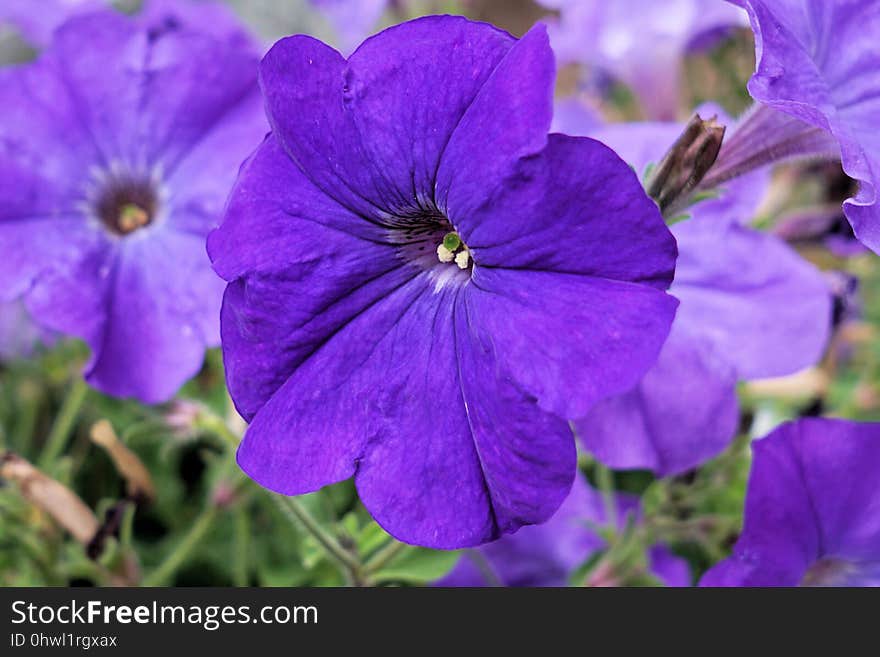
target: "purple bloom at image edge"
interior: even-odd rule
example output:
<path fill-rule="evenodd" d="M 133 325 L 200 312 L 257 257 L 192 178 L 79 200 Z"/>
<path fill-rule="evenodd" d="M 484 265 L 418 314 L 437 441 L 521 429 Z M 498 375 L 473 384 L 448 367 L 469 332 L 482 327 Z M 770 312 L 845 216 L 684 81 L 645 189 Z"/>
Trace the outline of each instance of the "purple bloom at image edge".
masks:
<path fill-rule="evenodd" d="M 786 424 L 753 444 L 753 462 L 747 490 L 743 530 L 730 558 L 714 566 L 701 580 L 701 586 L 880 586 L 880 488 L 877 483 L 880 472 L 880 424 L 821 418 L 807 418 Z"/>
<path fill-rule="evenodd" d="M 676 251 L 670 234 L 631 170 L 611 151 L 595 141 L 549 134 L 555 68 L 544 28 L 538 25 L 520 40 L 490 26 L 457 17 L 429 17 L 395 26 L 364 42 L 349 60 L 314 38 L 299 36 L 280 40 L 263 59 L 260 76 L 273 132 L 242 169 L 222 226 L 209 237 L 209 252 L 217 272 L 229 282 L 220 319 L 228 386 L 239 411 L 251 424 L 237 455 L 240 466 L 261 485 L 284 494 L 298 495 L 353 476 L 362 501 L 380 525 L 402 541 L 443 548 L 476 545 L 550 517 L 568 493 L 575 470 L 575 445 L 565 418 L 581 415 L 598 399 L 630 387 L 655 360 L 677 305 L 667 293 Z"/>
<path fill-rule="evenodd" d="M 239 164 L 267 130 L 256 83 L 257 53 L 243 44 L 238 31 L 231 26 L 228 39 L 214 37 L 222 27 L 214 24 L 210 35 L 190 27 L 168 10 L 131 19 L 111 10 L 73 18 L 57 30 L 53 42 L 34 63 L 0 70 L 0 251 L 0 286 L 6 299 L 22 298 L 33 319 L 50 329 L 86 340 L 93 352 L 85 371 L 88 382 L 111 395 L 136 397 L 147 403 L 166 400 L 201 367 L 205 348 L 219 343 L 218 316 L 223 287 L 205 254 L 205 236 L 217 223 Z"/>
<path fill-rule="evenodd" d="M 576 478 L 569 495 L 551 519 L 540 525 L 525 527 L 512 535 L 504 537 L 475 549 L 476 554 L 465 553 L 451 572 L 436 582 L 435 586 L 476 587 L 491 585 L 553 587 L 567 586 L 572 573 L 599 551 L 605 548 L 605 540 L 597 533 L 597 527 L 608 523 L 601 493 L 590 486 L 580 473 Z M 692 580 L 686 560 L 676 556 L 664 546 L 658 544 L 649 549 L 648 559 L 650 572 L 667 586 L 676 587 L 690 586 Z M 638 497 L 618 492 L 616 499 L 618 529 L 623 529 L 630 514 L 638 524 L 641 513 Z M 603 582 L 612 585 L 615 574 L 610 573 L 612 581 Z"/>
<path fill-rule="evenodd" d="M 748 85 L 751 95 L 760 103 L 829 133 L 836 139 L 845 173 L 860 183 L 858 193 L 844 203 L 844 211 L 858 238 L 875 252 L 880 252 L 880 205 L 878 201 L 878 173 L 880 169 L 880 132 L 875 128 L 880 122 L 880 50 L 876 45 L 880 28 L 880 4 L 871 0 L 843 0 L 818 4 L 800 0 L 731 0 L 747 9 L 755 36 L 758 62 L 756 71 Z"/>
<path fill-rule="evenodd" d="M 701 201 L 688 210 L 693 216 L 671 227 L 680 249 L 671 293 L 681 300 L 670 336 L 658 360 L 633 390 L 600 402 L 574 426 L 581 442 L 600 462 L 617 469 L 648 469 L 660 476 L 675 475 L 698 466 L 722 451 L 734 438 L 738 424 L 737 381 L 790 374 L 819 361 L 829 338 L 832 309 L 831 289 L 821 273 L 778 238 L 742 225 L 751 219 L 767 187 L 767 171 L 759 171 L 727 183 L 717 199 Z M 637 123 L 588 128 L 588 133 L 612 147 L 639 172 L 659 160 L 682 128 L 676 123 Z M 718 108 L 701 107 L 700 116 L 718 115 L 723 123 L 727 120 Z"/>

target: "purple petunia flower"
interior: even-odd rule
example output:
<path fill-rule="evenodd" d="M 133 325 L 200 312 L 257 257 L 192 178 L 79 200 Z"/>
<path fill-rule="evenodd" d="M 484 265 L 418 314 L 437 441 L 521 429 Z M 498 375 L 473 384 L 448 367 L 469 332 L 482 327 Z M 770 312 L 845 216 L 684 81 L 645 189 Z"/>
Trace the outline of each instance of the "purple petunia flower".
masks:
<path fill-rule="evenodd" d="M 154 14 L 148 19 L 131 19 L 112 11 L 73 18 L 59 29 L 53 42 L 36 63 L 0 71 L 0 253 L 0 290 L 7 299 L 23 296 L 32 317 L 49 328 L 84 339 L 93 349 L 85 376 L 92 385 L 117 396 L 134 396 L 146 402 L 164 401 L 200 368 L 206 346 L 219 344 L 218 317 L 222 291 L 205 253 L 205 236 L 216 224 L 239 164 L 266 129 L 256 82 L 257 56 L 238 39 L 222 40 L 186 25 L 172 14 Z"/>
<path fill-rule="evenodd" d="M 566 587 L 572 573 L 599 551 L 605 548 L 605 541 L 597 531 L 597 527 L 606 524 L 606 512 L 600 492 L 591 488 L 582 475 L 578 475 L 566 500 L 550 520 L 540 525 L 522 528 L 515 534 L 476 548 L 476 554 L 465 554 L 449 574 L 437 582 L 437 586 L 458 586 L 478 587 L 490 585 Z M 689 586 L 692 581 L 687 561 L 673 555 L 663 544 L 652 547 L 648 554 L 651 573 L 668 586 L 678 587 Z M 617 520 L 618 529 L 624 529 L 629 515 L 633 515 L 637 521 L 641 513 L 638 497 L 621 493 L 616 496 Z"/>
<path fill-rule="evenodd" d="M 672 331 L 655 365 L 631 392 L 599 402 L 587 416 L 574 424 L 581 443 L 606 465 L 620 469 L 648 469 L 662 476 L 684 472 L 718 454 L 734 438 L 738 422 L 737 381 L 792 373 L 819 360 L 829 337 L 832 307 L 830 290 L 822 274 L 778 238 L 741 225 L 752 216 L 766 186 L 766 176 L 760 171 L 731 182 L 719 198 L 700 202 L 689 210 L 694 217 L 671 227 L 680 248 L 674 283 L 669 291 L 681 300 Z M 592 133 L 641 171 L 650 162 L 658 162 L 682 129 L 677 124 L 613 124 Z"/>
<path fill-rule="evenodd" d="M 561 63 L 579 62 L 609 73 L 626 84 L 635 92 L 647 114 L 652 118 L 668 120 L 676 117 L 680 99 L 680 83 L 682 60 L 689 49 L 706 43 L 706 36 L 737 25 L 745 25 L 744 12 L 716 0 L 667 0 L 663 2 L 647 2 L 640 0 L 539 0 L 540 4 L 559 11 L 561 17 L 551 27 L 551 37 L 554 49 Z"/>
<path fill-rule="evenodd" d="M 379 524 L 403 541 L 444 548 L 475 545 L 550 517 L 566 496 L 575 472 L 575 447 L 565 418 L 583 415 L 596 400 L 632 386 L 657 357 L 677 304 L 664 291 L 671 278 L 676 250 L 670 234 L 630 168 L 609 149 L 594 140 L 549 134 L 555 68 L 545 29 L 540 24 L 519 40 L 489 25 L 449 16 L 418 19 L 386 30 L 362 44 L 348 61 L 323 43 L 302 35 L 280 40 L 262 61 L 261 82 L 273 132 L 242 170 L 222 225 L 208 240 L 216 271 L 228 282 L 221 320 L 227 380 L 236 407 L 251 424 L 237 455 L 241 467 L 264 487 L 295 496 L 353 476 L 362 500 Z"/>
<path fill-rule="evenodd" d="M 880 3 L 873 0 L 830 0 L 823 2 L 804 0 L 738 0 L 748 11 L 755 34 L 758 63 L 756 72 L 749 83 L 749 92 L 762 106 L 747 117 L 730 141 L 727 154 L 724 148 L 719 156 L 719 174 L 736 163 L 735 151 L 749 154 L 765 152 L 776 157 L 788 154 L 840 154 L 845 173 L 860 183 L 858 194 L 844 203 L 844 210 L 858 238 L 875 252 L 880 252 L 880 208 L 877 189 L 880 184 L 880 132 L 876 128 L 880 120 L 880 49 L 876 46 L 880 29 Z"/>
<path fill-rule="evenodd" d="M 346 53 L 350 52 L 377 28 L 384 12 L 390 0 L 308 0 L 312 5 L 323 13 L 331 24 L 337 36 L 339 49 Z"/>
<path fill-rule="evenodd" d="M 701 586 L 880 586 L 880 470 L 880 425 L 832 419 L 806 418 L 782 426 L 766 437 L 753 443 L 754 457 L 746 496 L 744 528 L 731 557 L 712 568 L 702 579 Z"/>
<path fill-rule="evenodd" d="M 109 0 L 41 0 L 38 4 L 32 0 L 1 0 L 0 5 L 0 28 L 8 25 L 17 30 L 28 43 L 37 47 L 43 47 L 48 44 L 55 29 L 65 21 L 73 16 L 109 7 Z"/>

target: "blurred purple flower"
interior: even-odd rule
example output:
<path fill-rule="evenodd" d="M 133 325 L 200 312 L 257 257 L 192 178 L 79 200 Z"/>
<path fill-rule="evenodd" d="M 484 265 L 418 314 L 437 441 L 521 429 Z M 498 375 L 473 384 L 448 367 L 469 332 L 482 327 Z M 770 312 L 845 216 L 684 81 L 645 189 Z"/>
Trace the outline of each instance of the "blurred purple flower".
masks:
<path fill-rule="evenodd" d="M 21 301 L 13 301 L 11 302 L 0 302 L 0 360 L 11 360 L 31 356 L 40 345 L 50 345 L 56 337 L 53 332 L 43 329 L 32 320 Z"/>
<path fill-rule="evenodd" d="M 868 249 L 856 239 L 839 203 L 821 205 L 798 209 L 780 218 L 773 228 L 773 233 L 795 246 L 817 244 L 821 244 L 837 257 L 846 258 L 869 253 Z"/>
<path fill-rule="evenodd" d="M 669 0 L 662 2 L 647 2 L 639 0 L 538 0 L 545 7 L 559 11 L 560 17 L 551 27 L 552 45 L 561 63 L 579 62 L 606 71 L 630 87 L 638 97 L 647 115 L 652 118 L 668 120 L 676 117 L 680 101 L 682 60 L 690 48 L 706 45 L 706 35 L 715 35 L 726 28 L 747 23 L 743 12 L 716 0 Z"/>
<path fill-rule="evenodd" d="M 807 418 L 781 426 L 767 437 L 752 444 L 754 457 L 746 496 L 744 528 L 731 557 L 712 568 L 702 579 L 701 586 L 880 586 L 880 475 L 880 425 L 832 419 Z"/>
<path fill-rule="evenodd" d="M 602 126 L 603 121 L 599 110 L 591 105 L 588 99 L 577 97 L 569 97 L 555 101 L 554 114 L 551 126 L 551 131 L 571 135 L 586 135 Z"/>
<path fill-rule="evenodd" d="M 829 149 L 814 132 L 833 136 L 832 150 L 839 151 L 845 173 L 860 183 L 858 193 L 844 203 L 844 211 L 859 239 L 875 252 L 880 252 L 880 206 L 877 199 L 880 170 L 880 70 L 880 49 L 877 44 L 880 33 L 880 4 L 874 0 L 835 0 L 821 3 L 814 0 L 738 0 L 748 11 L 755 35 L 758 63 L 756 72 L 749 83 L 750 94 L 764 106 L 747 118 L 747 124 L 756 126 L 753 140 L 739 139 L 748 150 L 762 150 L 778 155 L 794 149 L 807 154 L 811 151 L 827 154 Z M 722 151 L 718 161 L 731 159 Z"/>
<path fill-rule="evenodd" d="M 738 422 L 736 381 L 788 374 L 815 363 L 823 353 L 830 332 L 831 294 L 823 275 L 778 238 L 740 225 L 750 219 L 766 187 L 766 176 L 761 171 L 732 182 L 719 198 L 700 202 L 688 210 L 694 217 L 671 227 L 680 251 L 671 292 L 681 301 L 670 336 L 657 362 L 636 387 L 625 394 L 599 402 L 587 416 L 574 423 L 582 444 L 607 466 L 620 469 L 648 469 L 661 476 L 681 473 L 717 455 L 734 438 Z M 682 128 L 677 124 L 615 124 L 593 132 L 593 136 L 606 143 L 639 170 L 660 159 Z"/>
<path fill-rule="evenodd" d="M 42 0 L 38 3 L 33 0 L 1 0 L 0 5 L 0 26 L 9 25 L 19 32 L 22 38 L 33 46 L 41 48 L 48 44 L 55 29 L 70 17 L 79 14 L 107 8 L 109 4 L 108 0 Z"/>
<path fill-rule="evenodd" d="M 500 585 L 519 587 L 530 586 L 560 587 L 568 585 L 570 577 L 574 571 L 605 547 L 605 541 L 595 529 L 607 523 L 607 517 L 601 493 L 590 487 L 582 475 L 577 475 L 569 495 L 554 516 L 544 524 L 522 528 L 514 534 L 477 548 L 474 555 L 465 554 L 449 574 L 437 582 L 436 586 L 477 587 Z M 691 582 L 689 568 L 685 560 L 675 556 L 664 545 L 653 546 L 648 554 L 651 573 L 668 586 L 675 587 L 689 586 Z M 620 530 L 626 526 L 628 516 L 632 515 L 637 522 L 641 513 L 638 497 L 622 493 L 617 495 L 616 506 L 618 513 L 615 524 Z"/>
<path fill-rule="evenodd" d="M 444 548 L 475 545 L 550 517 L 566 496 L 575 472 L 575 447 L 565 418 L 582 415 L 597 399 L 631 387 L 656 359 L 676 306 L 666 292 L 676 255 L 672 237 L 628 166 L 597 141 L 549 135 L 555 68 L 545 29 L 538 25 L 520 40 L 490 26 L 457 17 L 428 17 L 393 27 L 365 42 L 348 61 L 324 44 L 303 35 L 279 41 L 261 63 L 261 80 L 273 132 L 242 170 L 222 225 L 208 240 L 216 271 L 229 282 L 221 318 L 227 379 L 236 407 L 251 424 L 237 455 L 241 467 L 264 487 L 293 496 L 354 476 L 363 503 L 383 527 L 403 541 Z"/>
<path fill-rule="evenodd" d="M 257 56 L 237 39 L 221 41 L 164 14 L 134 20 L 110 10 L 71 19 L 56 32 L 56 38 L 35 63 L 0 71 L 0 251 L 0 288 L 6 300 L 23 295 L 29 311 L 40 323 L 60 332 L 83 338 L 93 349 L 85 378 L 106 393 L 156 402 L 169 398 L 201 365 L 205 348 L 219 343 L 218 315 L 223 286 L 213 273 L 205 252 L 205 236 L 216 224 L 239 164 L 266 129 L 256 82 Z"/>
<path fill-rule="evenodd" d="M 389 4 L 389 0 L 309 0 L 309 2 L 325 15 L 333 28 L 337 37 L 336 44 L 344 54 L 352 52 L 357 45 L 376 30 L 386 8 Z"/>
<path fill-rule="evenodd" d="M 228 47 L 237 47 L 251 51 L 259 48 L 257 38 L 246 25 L 241 22 L 234 11 L 224 3 L 216 0 L 146 0 L 138 15 L 142 23 L 155 26 L 164 26 L 170 29 L 186 28 L 193 29 L 197 28 L 200 33 L 207 34 L 226 42 Z"/>

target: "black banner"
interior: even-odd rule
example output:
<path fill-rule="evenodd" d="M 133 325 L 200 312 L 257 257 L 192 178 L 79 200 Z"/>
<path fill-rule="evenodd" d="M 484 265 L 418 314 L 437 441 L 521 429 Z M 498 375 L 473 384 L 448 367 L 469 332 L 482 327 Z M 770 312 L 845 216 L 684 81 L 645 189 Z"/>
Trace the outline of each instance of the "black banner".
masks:
<path fill-rule="evenodd" d="M 176 654 L 189 647 L 207 651 L 288 654 L 305 647 L 354 650 L 409 646 L 407 652 L 466 649 L 476 642 L 517 648 L 568 645 L 591 646 L 596 640 L 611 641 L 625 649 L 641 643 L 654 650 L 679 637 L 693 646 L 753 636 L 765 630 L 810 632 L 812 618 L 830 631 L 835 609 L 843 617 L 843 597 L 851 599 L 857 612 L 844 614 L 849 624 L 865 624 L 876 608 L 876 598 L 859 590 L 815 592 L 775 590 L 597 589 L 234 589 L 228 588 L 118 589 L 44 589 L 0 588 L 2 628 L 0 655 L 49 654 Z M 829 598 L 841 599 L 830 605 Z"/>

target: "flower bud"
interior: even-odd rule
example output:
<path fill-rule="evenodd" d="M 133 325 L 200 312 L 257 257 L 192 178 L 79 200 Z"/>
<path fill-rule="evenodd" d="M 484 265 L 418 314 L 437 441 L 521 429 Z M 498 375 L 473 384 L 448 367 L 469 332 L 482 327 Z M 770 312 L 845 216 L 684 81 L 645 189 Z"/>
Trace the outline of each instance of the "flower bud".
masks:
<path fill-rule="evenodd" d="M 720 150 L 726 128 L 718 123 L 715 116 L 705 121 L 696 113 L 690 120 L 682 133 L 650 175 L 646 188 L 649 196 L 655 200 L 664 216 L 668 218 L 687 205 L 692 192 L 714 164 Z"/>

